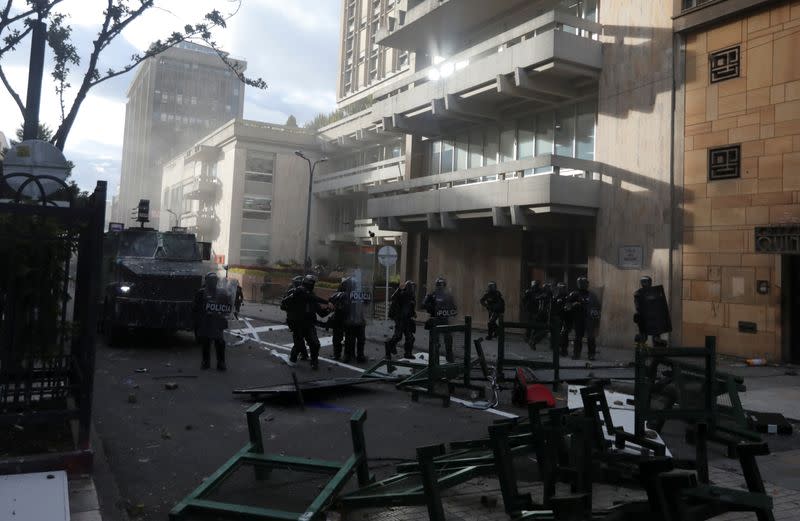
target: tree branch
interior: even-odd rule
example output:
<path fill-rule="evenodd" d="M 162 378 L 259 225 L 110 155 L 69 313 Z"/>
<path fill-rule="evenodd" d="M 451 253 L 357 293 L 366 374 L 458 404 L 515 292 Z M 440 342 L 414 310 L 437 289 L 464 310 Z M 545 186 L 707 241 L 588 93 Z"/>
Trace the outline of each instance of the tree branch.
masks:
<path fill-rule="evenodd" d="M 13 88 L 4 73 L 0 65 L 0 79 L 16 103 L 23 117 L 25 117 L 26 113 L 25 107 L 19 95 Z"/>

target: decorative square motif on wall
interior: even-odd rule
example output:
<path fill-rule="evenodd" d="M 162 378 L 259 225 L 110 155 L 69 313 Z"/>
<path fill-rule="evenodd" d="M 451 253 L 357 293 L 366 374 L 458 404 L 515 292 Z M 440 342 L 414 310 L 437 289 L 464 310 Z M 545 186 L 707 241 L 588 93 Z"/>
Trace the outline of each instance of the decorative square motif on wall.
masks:
<path fill-rule="evenodd" d="M 737 77 L 740 75 L 740 47 L 736 46 L 730 48 L 710 53 L 710 82 L 713 83 Z"/>
<path fill-rule="evenodd" d="M 740 145 L 734 145 L 725 147 L 712 149 L 709 150 L 708 167 L 708 177 L 709 181 L 734 178 L 740 177 Z"/>

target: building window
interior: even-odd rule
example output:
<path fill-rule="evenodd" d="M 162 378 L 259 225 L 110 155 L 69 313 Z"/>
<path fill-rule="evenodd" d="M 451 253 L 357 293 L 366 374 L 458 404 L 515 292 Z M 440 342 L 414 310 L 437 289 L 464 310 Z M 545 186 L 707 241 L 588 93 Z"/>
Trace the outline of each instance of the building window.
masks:
<path fill-rule="evenodd" d="M 265 220 L 271 218 L 271 199 L 268 197 L 261 197 L 245 195 L 243 199 L 243 218 L 258 219 Z"/>
<path fill-rule="evenodd" d="M 241 239 L 241 250 L 247 250 L 265 252 L 269 251 L 269 247 L 270 239 L 269 235 L 242 234 Z"/>
<path fill-rule="evenodd" d="M 182 104 L 182 94 L 177 94 L 176 97 L 176 103 L 180 105 Z"/>
<path fill-rule="evenodd" d="M 516 122 L 515 121 L 511 121 L 504 124 L 500 133 L 500 161 L 503 162 L 511 161 L 515 160 Z"/>
<path fill-rule="evenodd" d="M 196 105 L 197 103 L 197 98 L 196 96 L 192 96 L 191 99 L 191 105 Z"/>
<path fill-rule="evenodd" d="M 160 119 L 162 122 L 166 122 L 167 120 L 167 114 L 162 112 L 161 114 L 160 112 Z"/>
<path fill-rule="evenodd" d="M 576 135 L 576 157 L 580 159 L 594 160 L 595 123 L 596 118 L 597 106 L 595 101 L 588 101 L 578 105 L 577 112 Z"/>
<path fill-rule="evenodd" d="M 740 46 L 734 47 L 710 53 L 710 82 L 713 83 L 722 81 L 740 76 Z"/>
<path fill-rule="evenodd" d="M 263 153 L 252 151 L 248 151 L 247 154 L 245 169 L 246 173 L 269 174 L 274 173 L 275 154 Z"/>
<path fill-rule="evenodd" d="M 574 156 L 575 110 L 574 106 L 557 109 L 555 120 L 555 154 L 570 157 Z"/>
<path fill-rule="evenodd" d="M 737 144 L 732 146 L 710 149 L 708 160 L 708 177 L 709 181 L 734 178 L 740 177 L 740 145 Z"/>
<path fill-rule="evenodd" d="M 704 4 L 713 1 L 711 0 L 684 0 L 683 10 L 684 9 L 685 10 L 697 7 Z"/>
<path fill-rule="evenodd" d="M 162 103 L 167 103 L 168 99 L 168 94 L 165 92 L 161 94 L 161 99 Z"/>

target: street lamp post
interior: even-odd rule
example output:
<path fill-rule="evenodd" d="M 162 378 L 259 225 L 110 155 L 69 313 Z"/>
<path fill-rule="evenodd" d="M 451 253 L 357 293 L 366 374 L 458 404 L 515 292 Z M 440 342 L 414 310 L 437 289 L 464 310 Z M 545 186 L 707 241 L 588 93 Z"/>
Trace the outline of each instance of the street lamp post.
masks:
<path fill-rule="evenodd" d="M 307 215 L 305 233 L 304 258 L 303 259 L 304 271 L 308 272 L 310 267 L 308 261 L 309 240 L 312 194 L 314 170 L 319 163 L 325 162 L 329 159 L 327 157 L 323 157 L 318 160 L 313 162 L 300 151 L 298 150 L 294 154 L 306 161 L 309 167 L 309 183 L 308 190 Z"/>

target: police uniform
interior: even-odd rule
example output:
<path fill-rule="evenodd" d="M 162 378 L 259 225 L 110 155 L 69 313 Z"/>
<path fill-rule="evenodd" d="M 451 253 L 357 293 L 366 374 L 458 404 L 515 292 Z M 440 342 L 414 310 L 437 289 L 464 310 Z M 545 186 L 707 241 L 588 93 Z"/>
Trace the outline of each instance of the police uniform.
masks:
<path fill-rule="evenodd" d="M 354 357 L 358 363 L 363 363 L 367 361 L 364 350 L 366 338 L 365 334 L 366 322 L 364 311 L 365 306 L 371 302 L 371 295 L 360 287 L 354 279 L 350 278 L 346 280 L 345 289 L 345 310 L 344 321 L 345 344 L 344 348 L 345 352 L 345 361 L 348 361 Z"/>
<path fill-rule="evenodd" d="M 446 288 L 446 281 L 443 277 L 439 277 L 435 283 L 435 290 L 427 295 L 423 302 L 423 308 L 429 313 L 430 317 L 426 324 L 426 328 L 431 330 L 436 326 L 449 324 L 449 318 L 457 314 L 457 308 L 453 296 Z M 443 333 L 446 355 L 446 359 L 451 362 L 454 360 L 453 345 L 453 339 L 451 331 Z"/>
<path fill-rule="evenodd" d="M 342 356 L 345 334 L 345 320 L 347 301 L 346 279 L 343 279 L 335 294 L 330 297 L 329 301 L 333 306 L 333 312 L 326 324 L 326 328 L 330 328 L 332 332 L 332 338 L 333 356 L 335 360 L 339 360 Z M 350 361 L 345 354 L 346 361 Z"/>
<path fill-rule="evenodd" d="M 594 360 L 596 353 L 596 347 L 595 330 L 600 316 L 599 311 L 600 307 L 597 297 L 588 290 L 588 280 L 584 277 L 578 277 L 578 288 L 567 297 L 565 308 L 569 311 L 575 331 L 573 354 L 573 359 L 579 359 L 581 354 L 583 337 L 587 336 L 588 356 L 589 360 Z"/>
<path fill-rule="evenodd" d="M 294 297 L 294 293 L 300 286 L 303 280 L 303 276 L 295 276 L 280 304 L 280 309 L 286 312 L 286 322 L 292 335 L 293 344 L 292 353 L 295 358 L 299 355 L 300 359 L 304 360 L 308 360 L 308 353 L 301 329 L 299 325 L 302 317 L 302 307 Z"/>
<path fill-rule="evenodd" d="M 489 312 L 489 317 L 487 325 L 488 333 L 487 339 L 490 340 L 497 335 L 497 322 L 502 316 L 505 310 L 505 303 L 501 292 L 497 290 L 496 283 L 490 282 L 486 293 L 480 298 L 480 304 Z"/>
<path fill-rule="evenodd" d="M 216 355 L 217 369 L 221 371 L 226 370 L 224 331 L 228 326 L 227 318 L 232 310 L 232 302 L 228 293 L 219 288 L 219 279 L 216 273 L 211 272 L 205 276 L 204 285 L 195 295 L 194 308 L 196 336 L 202 348 L 202 358 L 201 369 L 208 369 L 210 365 L 210 345 L 213 340 Z"/>
<path fill-rule="evenodd" d="M 415 338 L 416 324 L 414 320 L 416 313 L 415 285 L 413 281 L 409 280 L 402 285 L 392 294 L 390 307 L 388 313 L 389 318 L 394 321 L 394 330 L 392 338 L 385 342 L 386 358 L 391 360 L 391 355 L 396 353 L 396 346 L 405 335 L 404 350 L 404 358 L 413 359 L 413 351 Z"/>
<path fill-rule="evenodd" d="M 562 282 L 557 284 L 552 299 L 552 305 L 550 314 L 553 328 L 554 331 L 559 331 L 559 336 L 558 347 L 562 356 L 567 356 L 568 352 L 568 336 L 572 326 L 571 315 L 566 308 L 568 294 L 566 285 Z"/>
<path fill-rule="evenodd" d="M 543 325 L 543 327 L 538 327 L 532 330 L 530 337 L 528 338 L 529 346 L 535 350 L 536 344 L 546 337 L 551 329 L 552 315 L 552 304 L 553 298 L 551 284 L 546 284 L 536 293 L 535 300 L 535 311 L 533 319 L 534 323 Z"/>
<path fill-rule="evenodd" d="M 672 328 L 668 306 L 662 286 L 653 286 L 651 277 L 643 276 L 640 280 L 640 288 L 635 291 L 634 296 L 635 313 L 633 318 L 638 327 L 639 332 L 635 339 L 637 343 L 645 344 L 651 335 L 654 347 L 662 347 L 668 344 L 660 338 L 661 334 L 671 332 Z"/>
<path fill-rule="evenodd" d="M 320 344 L 316 329 L 317 315 L 324 316 L 328 314 L 328 302 L 313 293 L 316 280 L 315 276 L 307 275 L 300 286 L 293 291 L 288 303 L 288 306 L 297 311 L 299 316 L 296 326 L 302 339 L 307 343 L 310 349 L 311 369 L 317 369 Z M 295 345 L 290 354 L 290 360 L 296 363 L 298 352 Z"/>
<path fill-rule="evenodd" d="M 522 307 L 525 313 L 524 319 L 527 324 L 535 322 L 538 311 L 538 297 L 541 290 L 539 280 L 535 280 L 531 282 L 530 287 L 526 288 L 522 297 Z M 532 332 L 532 328 L 526 328 L 525 335 L 525 340 L 529 342 Z"/>

